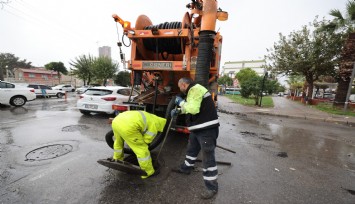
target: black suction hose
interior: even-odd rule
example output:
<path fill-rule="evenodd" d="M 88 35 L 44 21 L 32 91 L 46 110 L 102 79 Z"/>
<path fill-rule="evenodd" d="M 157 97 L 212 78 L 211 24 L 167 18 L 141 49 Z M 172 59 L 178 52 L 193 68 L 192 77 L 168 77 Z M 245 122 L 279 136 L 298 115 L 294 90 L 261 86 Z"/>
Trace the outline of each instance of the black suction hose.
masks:
<path fill-rule="evenodd" d="M 211 31 L 205 30 L 207 31 L 200 31 L 199 34 L 198 57 L 197 55 L 196 69 L 195 82 L 202 85 L 208 89 L 209 71 L 210 70 L 211 62 L 213 54 L 213 47 L 214 39 L 216 34 L 215 31 Z"/>

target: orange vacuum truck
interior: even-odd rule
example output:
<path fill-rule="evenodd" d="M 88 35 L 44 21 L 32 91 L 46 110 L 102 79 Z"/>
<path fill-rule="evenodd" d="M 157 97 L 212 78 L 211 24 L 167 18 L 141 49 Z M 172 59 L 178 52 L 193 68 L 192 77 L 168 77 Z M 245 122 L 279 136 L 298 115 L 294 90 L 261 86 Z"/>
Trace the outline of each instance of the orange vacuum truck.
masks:
<path fill-rule="evenodd" d="M 217 20 L 224 21 L 228 19 L 228 13 L 219 9 L 217 0 L 193 0 L 185 6 L 191 11 L 184 14 L 181 22 L 165 22 L 154 26 L 152 22 L 146 15 L 140 15 L 137 19 L 134 28 L 129 21 L 125 21 L 115 14 L 113 16 L 114 20 L 121 25 L 123 29 L 122 42 L 117 42 L 120 49 L 121 61 L 131 72 L 132 93 L 134 88 L 141 93 L 133 98 L 131 96 L 129 102 L 113 105 L 113 109 L 119 112 L 130 110 L 143 110 L 166 118 L 169 124 L 171 119 L 170 112 L 174 107 L 175 96 L 180 93 L 179 87 L 177 86 L 179 78 L 187 77 L 204 86 L 210 91 L 215 101 L 217 101 L 217 93 L 218 87 L 217 80 L 219 72 L 222 44 L 222 36 L 215 29 Z M 185 115 L 179 115 L 172 123 L 171 129 L 179 132 L 188 133 L 185 122 Z M 167 130 L 167 126 L 162 134 L 157 135 L 154 141 L 149 145 L 150 151 L 160 144 L 165 136 Z M 121 49 L 122 43 L 126 46 L 131 46 L 131 59 L 126 61 Z M 112 138 L 113 134 L 111 130 L 106 136 L 107 142 L 112 148 L 113 142 Z M 128 147 L 124 149 L 125 153 L 133 153 Z"/>

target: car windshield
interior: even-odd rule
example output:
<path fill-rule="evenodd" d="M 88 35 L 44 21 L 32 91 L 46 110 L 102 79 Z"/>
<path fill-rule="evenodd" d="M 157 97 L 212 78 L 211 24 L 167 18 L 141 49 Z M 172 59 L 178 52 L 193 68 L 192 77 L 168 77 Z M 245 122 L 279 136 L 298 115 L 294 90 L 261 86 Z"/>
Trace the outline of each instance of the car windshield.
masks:
<path fill-rule="evenodd" d="M 113 91 L 104 89 L 88 89 L 85 93 L 86 95 L 101 96 L 108 95 L 112 94 Z"/>

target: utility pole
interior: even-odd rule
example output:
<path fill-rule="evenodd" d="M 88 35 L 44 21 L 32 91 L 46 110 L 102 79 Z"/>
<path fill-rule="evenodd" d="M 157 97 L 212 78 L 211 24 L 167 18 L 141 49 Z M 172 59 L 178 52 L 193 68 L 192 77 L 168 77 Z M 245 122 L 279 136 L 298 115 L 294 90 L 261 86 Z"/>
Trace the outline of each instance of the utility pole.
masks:
<path fill-rule="evenodd" d="M 1 63 L 0 66 L 0 80 L 4 80 L 3 69 L 3 63 Z"/>
<path fill-rule="evenodd" d="M 264 86 L 265 82 L 267 75 L 268 77 L 268 72 L 265 72 L 265 74 L 263 78 L 261 90 L 261 96 L 259 106 L 260 108 L 262 105 L 262 101 Z"/>
<path fill-rule="evenodd" d="M 344 112 L 347 111 L 348 103 L 351 92 L 352 86 L 354 80 L 355 70 L 355 63 L 354 63 L 352 72 L 349 83 L 347 94 L 346 99 L 344 104 L 344 108 L 343 110 Z"/>

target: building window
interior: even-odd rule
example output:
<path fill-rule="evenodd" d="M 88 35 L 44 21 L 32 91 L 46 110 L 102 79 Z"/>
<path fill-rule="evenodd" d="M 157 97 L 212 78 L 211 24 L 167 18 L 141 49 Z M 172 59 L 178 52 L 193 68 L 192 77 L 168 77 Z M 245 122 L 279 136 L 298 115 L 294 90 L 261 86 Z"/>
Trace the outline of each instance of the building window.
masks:
<path fill-rule="evenodd" d="M 35 74 L 31 73 L 29 73 L 29 78 L 35 78 Z"/>
<path fill-rule="evenodd" d="M 229 73 L 229 77 L 233 79 L 235 76 L 234 72 L 235 73 L 234 71 L 230 71 Z"/>
<path fill-rule="evenodd" d="M 44 74 L 42 74 L 42 78 L 45 80 L 48 80 L 48 76 Z"/>

